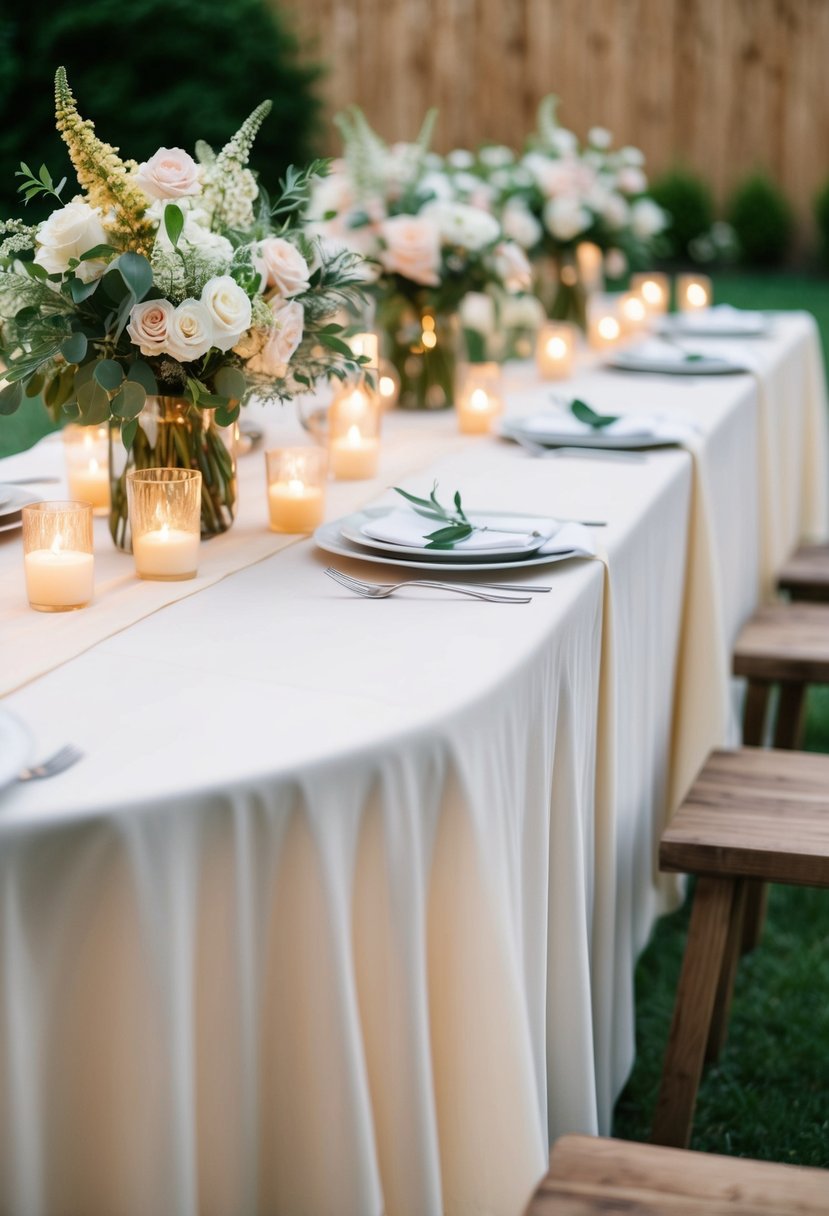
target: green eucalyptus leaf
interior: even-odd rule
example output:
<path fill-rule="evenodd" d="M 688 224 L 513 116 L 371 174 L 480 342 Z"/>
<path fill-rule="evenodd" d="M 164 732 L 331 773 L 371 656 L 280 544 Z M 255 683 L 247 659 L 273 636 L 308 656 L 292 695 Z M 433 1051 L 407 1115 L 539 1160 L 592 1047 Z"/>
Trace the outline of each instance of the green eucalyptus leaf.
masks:
<path fill-rule="evenodd" d="M 119 388 L 124 378 L 124 374 L 120 365 L 115 360 L 108 359 L 97 362 L 93 375 L 98 384 L 108 392 L 112 392 Z"/>
<path fill-rule="evenodd" d="M 131 252 L 122 253 L 114 264 L 136 302 L 141 301 L 152 286 L 153 281 L 152 268 L 147 258 L 142 255 Z"/>
<path fill-rule="evenodd" d="M 97 245 L 86 251 L 81 255 L 79 260 L 82 262 L 90 260 L 95 260 L 105 258 L 118 252 L 114 247 L 104 243 Z"/>
<path fill-rule="evenodd" d="M 183 212 L 176 204 L 168 203 L 164 212 L 164 223 L 166 232 L 173 247 L 176 248 L 184 228 L 185 221 Z"/>
<path fill-rule="evenodd" d="M 25 386 L 25 396 L 28 398 L 34 398 L 38 396 L 42 390 L 45 383 L 45 377 L 41 372 L 36 372 L 28 381 Z"/>
<path fill-rule="evenodd" d="M 214 415 L 217 425 L 224 427 L 229 426 L 236 422 L 240 413 L 240 406 L 238 403 L 230 407 L 217 407 Z"/>
<path fill-rule="evenodd" d="M 144 388 L 147 395 L 154 396 L 158 394 L 158 387 L 156 378 L 150 366 L 145 360 L 138 358 L 132 362 L 127 375 L 127 380 L 139 384 Z"/>
<path fill-rule="evenodd" d="M 77 389 L 77 399 L 81 414 L 81 420 L 85 425 L 100 424 L 108 420 L 110 416 L 110 402 L 108 393 L 93 378 Z"/>
<path fill-rule="evenodd" d="M 0 392 L 0 415 L 11 415 L 18 409 L 23 399 L 23 388 L 21 383 L 17 382 L 13 382 L 6 385 Z"/>
<path fill-rule="evenodd" d="M 618 416 L 600 414 L 594 410 L 583 400 L 577 398 L 572 401 L 570 406 L 573 416 L 583 423 L 595 429 L 603 429 L 618 420 Z"/>
<path fill-rule="evenodd" d="M 37 317 L 40 311 L 38 307 L 33 305 L 29 305 L 20 309 L 14 316 L 14 321 L 16 326 L 24 326 Z"/>
<path fill-rule="evenodd" d="M 243 372 L 238 367 L 226 366 L 219 369 L 216 373 L 213 380 L 216 392 L 226 397 L 232 401 L 240 401 L 247 390 L 247 382 Z"/>
<path fill-rule="evenodd" d="M 125 449 L 129 452 L 135 439 L 138 428 L 138 421 L 136 417 L 127 421 L 122 422 L 121 429 L 121 438 Z"/>
<path fill-rule="evenodd" d="M 61 343 L 60 350 L 61 353 L 68 363 L 80 364 L 87 352 L 88 342 L 86 337 L 83 333 L 75 332 Z"/>
<path fill-rule="evenodd" d="M 136 419 L 145 405 L 147 395 L 142 385 L 133 381 L 127 380 L 112 400 L 111 405 L 112 413 L 117 417 L 129 420 Z"/>
<path fill-rule="evenodd" d="M 69 279 L 69 290 L 74 303 L 79 304 L 90 298 L 96 291 L 101 280 L 95 279 L 89 282 L 84 282 L 80 279 L 76 278 Z"/>

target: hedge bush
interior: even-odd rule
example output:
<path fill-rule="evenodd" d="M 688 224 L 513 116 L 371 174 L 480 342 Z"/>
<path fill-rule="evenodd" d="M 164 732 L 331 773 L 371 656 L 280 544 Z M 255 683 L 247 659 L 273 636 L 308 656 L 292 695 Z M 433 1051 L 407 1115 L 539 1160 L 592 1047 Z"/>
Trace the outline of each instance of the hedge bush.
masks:
<path fill-rule="evenodd" d="M 654 199 L 670 216 L 670 223 L 664 235 L 666 256 L 676 260 L 684 260 L 691 256 L 691 246 L 694 241 L 710 232 L 715 218 L 714 201 L 711 193 L 704 181 L 688 170 L 676 168 L 661 176 L 651 184 L 650 193 Z"/>
<path fill-rule="evenodd" d="M 814 213 L 819 235 L 820 252 L 825 262 L 829 264 L 829 179 L 815 197 L 814 204 Z"/>
<path fill-rule="evenodd" d="M 781 262 L 788 251 L 794 227 L 793 213 L 784 195 L 765 175 L 757 173 L 751 176 L 738 186 L 731 198 L 728 208 L 728 219 L 735 231 L 743 263 L 752 266 L 767 266 Z"/>
<path fill-rule="evenodd" d="M 55 66 L 65 65 L 82 113 L 94 120 L 99 134 L 129 157 L 144 160 L 161 145 L 180 146 L 191 152 L 198 137 L 220 146 L 261 99 L 272 98 L 273 111 L 257 137 L 253 165 L 271 189 L 288 163 L 308 160 L 319 109 L 312 87 L 320 69 L 299 62 L 297 39 L 269 0 L 59 0 L 23 0 L 4 6 L 0 21 L 0 217 L 21 213 L 13 174 L 22 159 L 35 168 L 45 162 L 57 181 L 69 168 L 65 151 L 54 129 L 53 82 Z M 33 203 L 27 215 L 40 218 Z"/>

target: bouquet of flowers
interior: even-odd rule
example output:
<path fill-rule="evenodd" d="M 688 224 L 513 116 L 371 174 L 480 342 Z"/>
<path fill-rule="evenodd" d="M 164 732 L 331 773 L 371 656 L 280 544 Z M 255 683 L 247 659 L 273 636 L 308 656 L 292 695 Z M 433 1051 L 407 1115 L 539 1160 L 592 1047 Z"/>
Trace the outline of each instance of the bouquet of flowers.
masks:
<path fill-rule="evenodd" d="M 56 124 L 67 146 L 82 193 L 68 202 L 62 197 L 66 179 L 56 185 L 45 166 L 36 175 L 24 163 L 18 172 L 25 201 L 41 195 L 55 200 L 56 207 L 44 222 L 32 226 L 15 219 L 0 222 L 0 355 L 7 364 L 0 413 L 12 414 L 26 397 L 41 395 L 54 415 L 73 416 L 80 424 L 116 423 L 130 460 L 141 467 L 165 463 L 202 469 L 204 532 L 222 531 L 232 519 L 236 489 L 231 464 L 216 432 L 235 423 L 245 393 L 287 399 L 326 374 L 342 378 L 360 371 L 332 315 L 362 296 L 361 258 L 308 236 L 299 222 L 311 183 L 325 171 L 325 161 L 286 174 L 281 195 L 272 205 L 247 165 L 254 138 L 271 105 L 264 101 L 219 153 L 200 142 L 195 159 L 183 150 L 162 148 L 143 164 L 123 160 L 79 113 L 63 67 L 55 78 Z M 165 427 L 157 415 L 144 427 L 148 401 L 175 403 L 175 427 Z M 113 534 L 122 542 L 126 529 L 125 496 L 113 487 Z"/>
<path fill-rule="evenodd" d="M 584 302 L 575 254 L 579 242 L 592 242 L 604 252 L 606 264 L 613 277 L 621 276 L 629 265 L 642 265 L 668 218 L 648 195 L 643 154 L 634 146 L 613 150 L 611 132 L 599 127 L 592 128 L 583 147 L 573 133 L 557 124 L 555 97 L 547 97 L 540 106 L 537 132 L 529 139 L 530 149 L 520 160 L 507 160 L 504 149 L 482 149 L 462 173 L 468 190 L 475 179 L 485 187 L 506 235 L 523 247 L 534 261 L 554 258 L 558 269 L 554 289 L 544 304 L 553 319 L 572 318 L 584 325 Z"/>
<path fill-rule="evenodd" d="M 356 106 L 336 119 L 344 140 L 344 156 L 312 190 L 308 216 L 318 234 L 366 257 L 372 271 L 372 290 L 378 305 L 378 322 L 386 335 L 386 356 L 394 363 L 402 381 L 401 404 L 435 407 L 451 403 L 458 311 L 468 293 L 524 291 L 530 287 L 531 269 L 522 248 L 506 238 L 497 217 L 459 197 L 440 159 L 428 151 L 436 114 L 430 111 L 415 142 L 385 145 Z"/>

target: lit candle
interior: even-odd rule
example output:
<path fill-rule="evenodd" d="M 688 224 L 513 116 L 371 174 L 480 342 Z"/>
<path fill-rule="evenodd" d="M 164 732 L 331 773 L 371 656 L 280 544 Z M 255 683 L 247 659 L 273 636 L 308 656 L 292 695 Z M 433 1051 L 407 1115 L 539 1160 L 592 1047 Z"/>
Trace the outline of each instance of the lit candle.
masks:
<path fill-rule="evenodd" d="M 539 329 L 536 341 L 536 364 L 539 376 L 543 379 L 558 379 L 568 377 L 571 373 L 577 337 L 577 330 L 575 326 L 568 323 L 547 322 Z"/>
<path fill-rule="evenodd" d="M 56 503 L 42 502 L 23 508 L 24 566 L 29 603 L 32 608 L 45 612 L 65 611 L 83 607 L 92 600 L 94 589 L 94 560 L 92 552 L 92 509 L 89 503 Z"/>
<path fill-rule="evenodd" d="M 90 503 L 96 515 L 106 515 L 110 506 L 110 485 L 108 455 L 108 428 L 104 426 L 90 426 L 68 425 L 63 432 L 66 456 L 69 492 L 73 499 Z"/>
<path fill-rule="evenodd" d="M 456 398 L 456 408 L 460 432 L 467 434 L 484 434 L 490 432 L 494 420 L 501 412 L 503 408 L 500 367 L 496 363 L 489 362 L 478 364 L 469 364 L 461 371 Z"/>
<path fill-rule="evenodd" d="M 607 301 L 596 301 L 594 306 L 593 301 L 588 309 L 588 339 L 590 346 L 596 349 L 604 349 L 615 345 L 622 336 L 622 327 L 615 306 L 609 305 Z"/>
<path fill-rule="evenodd" d="M 634 274 L 631 278 L 631 291 L 637 293 L 641 298 L 650 316 L 666 313 L 668 307 L 670 295 L 670 281 L 666 274 L 659 272 Z"/>
<path fill-rule="evenodd" d="M 363 436 L 358 425 L 354 424 L 348 428 L 346 435 L 332 438 L 330 450 L 331 466 L 333 474 L 336 478 L 346 480 L 371 478 L 376 474 L 379 455 L 379 441 L 375 438 Z"/>
<path fill-rule="evenodd" d="M 677 282 L 677 304 L 680 311 L 699 311 L 709 307 L 712 299 L 712 281 L 707 275 L 679 275 Z"/>
<path fill-rule="evenodd" d="M 324 514 L 324 481 L 326 470 L 326 452 L 319 447 L 291 447 L 266 452 L 266 473 L 268 485 L 269 520 L 271 531 L 298 534 L 311 532 L 322 522 Z"/>
<path fill-rule="evenodd" d="M 638 293 L 628 292 L 622 296 L 619 307 L 620 315 L 624 330 L 630 334 L 639 332 L 645 327 L 648 317 L 648 311 L 643 299 Z"/>
<path fill-rule="evenodd" d="M 354 386 L 345 386 L 335 397 L 329 412 L 329 450 L 331 471 L 336 478 L 350 480 L 371 478 L 376 474 L 379 455 L 379 434 L 381 410 L 379 394 L 370 392 L 364 385 Z"/>
<path fill-rule="evenodd" d="M 355 358 L 363 355 L 368 361 L 364 365 L 367 369 L 376 371 L 379 365 L 379 344 L 378 335 L 372 332 L 354 334 L 348 341 Z"/>
<path fill-rule="evenodd" d="M 198 533 L 178 528 L 171 528 L 165 522 L 160 528 L 133 535 L 133 550 L 136 572 L 141 579 L 177 581 L 195 577 L 197 570 L 200 538 Z"/>
<path fill-rule="evenodd" d="M 603 255 L 600 247 L 591 242 L 580 242 L 576 248 L 576 258 L 580 277 L 585 289 L 589 292 L 602 290 L 604 286 L 603 267 Z"/>
<path fill-rule="evenodd" d="M 387 410 L 392 408 L 397 404 L 400 387 L 400 378 L 393 364 L 385 359 L 380 362 L 378 382 L 378 388 L 382 409 Z"/>

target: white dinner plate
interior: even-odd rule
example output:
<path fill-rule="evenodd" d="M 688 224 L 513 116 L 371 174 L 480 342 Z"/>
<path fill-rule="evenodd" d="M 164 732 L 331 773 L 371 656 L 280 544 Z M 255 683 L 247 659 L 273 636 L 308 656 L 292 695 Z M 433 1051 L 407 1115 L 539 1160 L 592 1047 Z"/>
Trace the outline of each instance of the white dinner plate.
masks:
<path fill-rule="evenodd" d="M 355 517 L 347 517 L 340 521 L 340 532 L 345 539 L 364 548 L 393 555 L 404 556 L 441 562 L 452 561 L 484 561 L 489 562 L 493 560 L 524 557 L 534 553 L 549 537 L 539 536 L 529 540 L 524 545 L 509 545 L 464 551 L 427 549 L 426 545 L 414 546 L 377 539 L 363 532 L 363 527 L 369 520 L 390 513 L 392 507 L 385 511 L 381 508 L 375 510 L 370 517 L 367 512 L 359 512 L 360 524 L 355 524 Z M 502 520 L 509 519 L 509 513 L 477 511 L 472 513 L 472 518 L 476 520 L 491 518 Z M 423 518 L 424 532 L 435 530 L 441 526 L 438 522 L 431 523 Z"/>
<path fill-rule="evenodd" d="M 581 435 L 568 432 L 555 433 L 552 418 L 550 432 L 527 431 L 522 428 L 519 420 L 501 420 L 499 431 L 502 437 L 515 442 L 524 439 L 544 447 L 554 448 L 561 447 L 575 447 L 588 449 L 629 450 L 660 448 L 679 445 L 682 440 L 651 436 L 631 436 L 607 434 L 603 429 L 598 429 L 591 433 Z"/>
<path fill-rule="evenodd" d="M 607 360 L 605 366 L 630 372 L 653 373 L 664 375 L 693 376 L 710 376 L 736 374 L 743 374 L 747 369 L 725 359 L 709 356 L 689 361 L 667 356 L 663 359 L 657 356 L 638 354 L 634 350 L 618 352 Z"/>
<path fill-rule="evenodd" d="M 0 706 L 0 791 L 14 782 L 18 774 L 32 759 L 34 743 L 31 733 L 24 723 L 9 711 Z"/>
<path fill-rule="evenodd" d="M 313 538 L 318 547 L 327 552 L 361 561 L 424 570 L 466 572 L 517 569 L 529 566 L 545 565 L 571 558 L 574 554 L 570 552 L 542 555 L 533 552 L 524 558 L 498 559 L 486 561 L 462 559 L 431 561 L 422 558 L 385 556 L 369 550 L 347 539 L 341 531 L 345 523 L 351 531 L 355 525 L 385 512 L 389 508 L 370 508 L 344 518 L 324 524 L 315 531 Z"/>
<path fill-rule="evenodd" d="M 8 516 L 18 514 L 23 506 L 43 500 L 43 496 L 34 495 L 28 488 L 21 487 L 6 483 L 0 483 L 0 525 L 2 525 Z"/>

